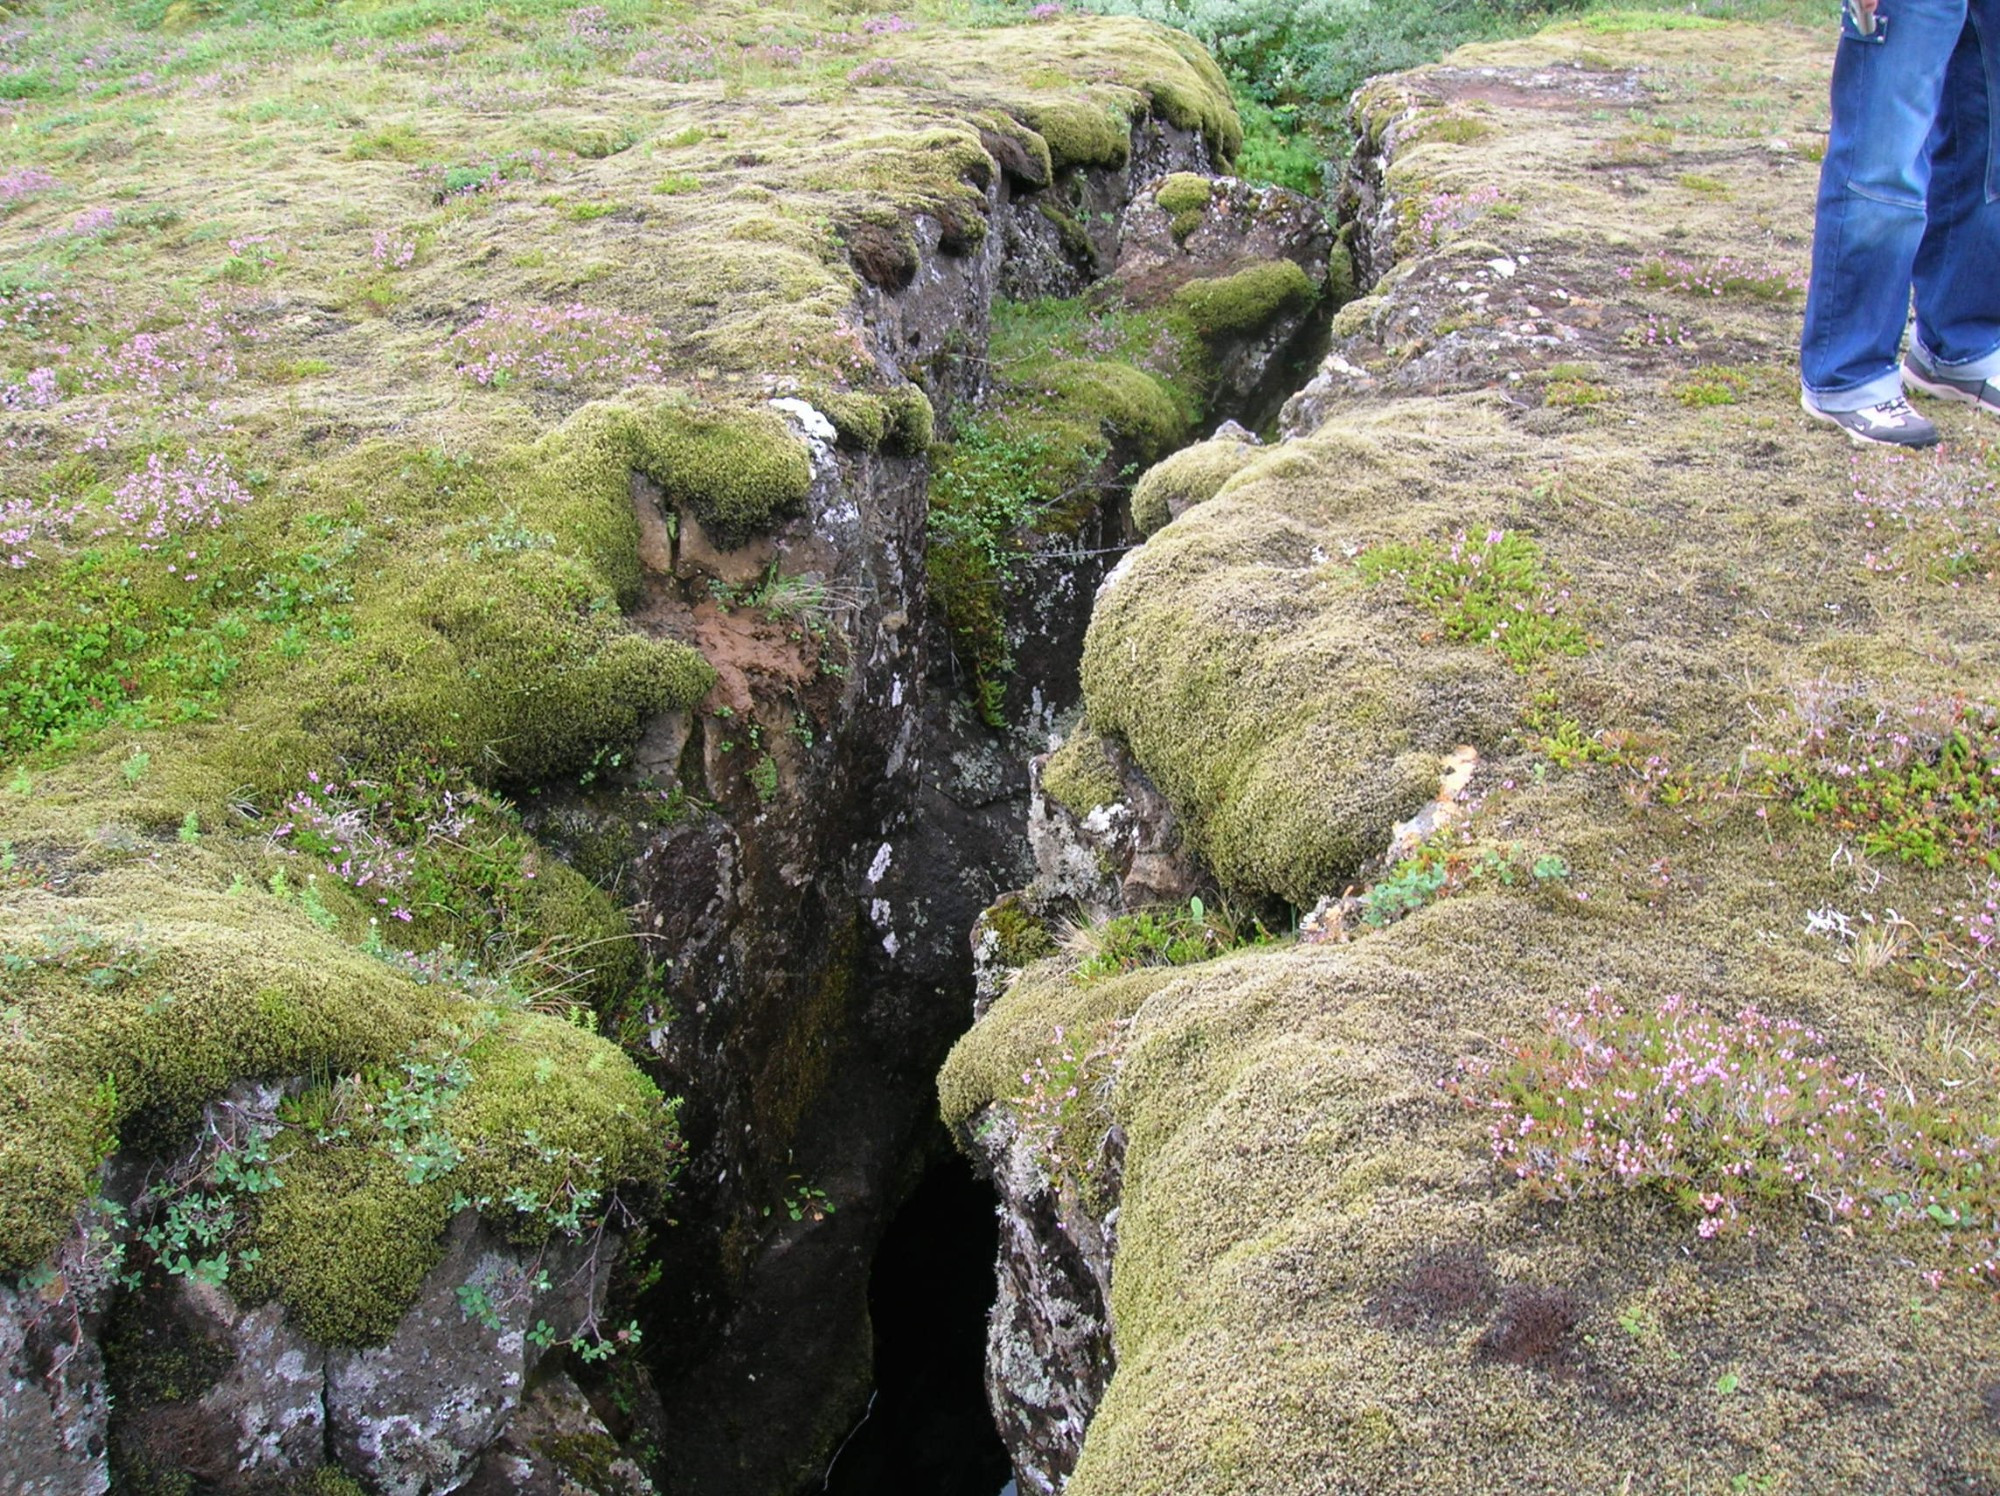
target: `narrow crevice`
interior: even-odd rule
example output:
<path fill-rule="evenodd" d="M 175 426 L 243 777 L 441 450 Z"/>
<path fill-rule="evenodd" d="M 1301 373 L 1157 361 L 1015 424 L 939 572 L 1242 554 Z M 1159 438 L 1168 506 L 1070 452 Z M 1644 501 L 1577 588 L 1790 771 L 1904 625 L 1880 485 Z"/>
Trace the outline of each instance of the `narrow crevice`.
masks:
<path fill-rule="evenodd" d="M 799 1495 L 825 1491 L 833 1496 L 904 1493 L 914 1496 L 995 1496 L 1010 1477 L 1009 1461 L 989 1411 L 983 1375 L 989 1308 L 995 1296 L 995 1256 L 998 1240 L 994 1194 L 962 1155 L 942 1153 L 891 1221 L 871 1266 L 868 1300 L 873 1332 L 875 1383 L 869 1405 L 821 1481 Z"/>

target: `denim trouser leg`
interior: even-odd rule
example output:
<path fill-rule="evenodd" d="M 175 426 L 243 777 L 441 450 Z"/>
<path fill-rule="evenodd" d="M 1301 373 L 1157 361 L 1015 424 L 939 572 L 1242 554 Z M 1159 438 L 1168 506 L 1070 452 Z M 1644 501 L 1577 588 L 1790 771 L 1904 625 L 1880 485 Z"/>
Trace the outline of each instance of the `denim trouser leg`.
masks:
<path fill-rule="evenodd" d="M 1996 202 L 1995 89 L 2000 86 L 2000 17 L 1994 5 L 1973 3 L 1967 26 L 1948 65 L 1937 123 L 1928 146 L 1932 168 L 1927 200 L 1927 225 L 1914 266 L 1918 343 L 1934 368 L 1958 378 L 1988 378 L 2000 373 L 2000 289 L 1995 277 L 2000 265 L 2000 202 Z"/>
<path fill-rule="evenodd" d="M 1937 121 L 1947 73 L 1969 34 L 1967 0 L 1882 0 L 1887 31 L 1880 42 L 1861 39 L 1845 20 L 1832 78 L 1833 127 L 1819 185 L 1812 262 L 1801 351 L 1801 379 L 1812 403 L 1824 410 L 1853 410 L 1894 398 L 1902 392 L 1898 359 L 1919 248 L 1925 236 L 1933 137 L 1955 134 Z M 1957 191 L 1973 184 L 1984 209 L 1984 167 L 1969 181 L 1960 149 L 1944 173 Z M 1939 204 L 1950 240 L 1956 240 L 1972 217 L 1960 203 Z M 1940 336 L 1962 337 L 1957 312 L 1939 317 Z M 1986 14 L 1995 14 L 1996 0 L 1972 0 Z M 1945 276 L 1951 284 L 1965 281 L 1965 266 Z M 1927 268 L 1942 274 L 1942 252 Z M 1980 63 L 1975 37 L 1970 62 Z"/>

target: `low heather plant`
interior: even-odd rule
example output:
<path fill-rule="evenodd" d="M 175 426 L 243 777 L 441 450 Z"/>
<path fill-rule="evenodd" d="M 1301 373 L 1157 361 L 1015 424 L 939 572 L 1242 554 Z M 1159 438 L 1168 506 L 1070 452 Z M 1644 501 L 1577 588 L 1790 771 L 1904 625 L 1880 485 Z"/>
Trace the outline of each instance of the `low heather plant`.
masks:
<path fill-rule="evenodd" d="M 1725 255 L 1701 265 L 1660 252 L 1632 266 L 1617 267 L 1618 277 L 1641 286 L 1712 297 L 1739 296 L 1765 300 L 1786 300 L 1803 293 L 1807 284 L 1806 272 L 1769 263 L 1756 264 Z"/>
<path fill-rule="evenodd" d="M 1086 1189 L 1096 1183 L 1104 1139 L 1112 1123 L 1110 1098 L 1123 1055 L 1125 1024 L 1111 1022 L 1086 1035 L 1078 1035 L 1061 1026 L 1054 1027 L 1052 1043 L 1020 1073 L 1021 1093 L 1013 1099 L 1014 1109 L 1039 1166 L 1051 1181 L 1069 1180 Z"/>
<path fill-rule="evenodd" d="M 1788 1200 L 1808 1201 L 1830 1221 L 1860 1228 L 1927 1233 L 1966 1276 L 2000 1282 L 2000 1145 L 1986 1117 L 1969 1113 L 1957 1098 L 1887 1087 L 1841 1065 L 1811 1028 L 1745 1007 L 1732 1019 L 1711 1018 L 1671 995 L 1651 1011 L 1631 1013 L 1593 988 L 1578 1008 L 1552 1010 L 1544 1031 L 1503 1047 L 1500 1059 L 1463 1061 L 1448 1090 L 1489 1117 L 1488 1139 L 1494 1161 L 1538 1197 L 1571 1200 L 1640 1189 L 1664 1193 L 1694 1217 L 1701 1238 L 1755 1234 L 1760 1204 Z"/>
<path fill-rule="evenodd" d="M 674 82 L 710 81 L 721 76 L 722 61 L 717 42 L 690 28 L 682 27 L 663 33 L 655 45 L 636 52 L 627 62 L 626 71 L 632 75 Z"/>
<path fill-rule="evenodd" d="M 52 367 L 44 366 L 30 371 L 20 383 L 0 383 L 0 409 L 46 409 L 58 403 L 62 397 L 57 371 Z"/>
<path fill-rule="evenodd" d="M 145 468 L 129 475 L 116 487 L 106 512 L 111 523 L 93 535 L 120 534 L 135 538 L 142 550 L 154 551 L 171 541 L 200 530 L 220 528 L 229 512 L 252 501 L 250 491 L 239 482 L 225 456 L 189 447 L 179 460 L 157 453 L 150 455 Z"/>
<path fill-rule="evenodd" d="M 39 546 L 60 545 L 85 510 L 82 504 L 63 500 L 54 494 L 42 497 L 0 498 L 0 554 L 10 569 L 22 569 L 43 557 Z"/>
<path fill-rule="evenodd" d="M 623 31 L 612 20 L 607 9 L 599 5 L 590 5 L 571 11 L 565 19 L 566 34 L 569 40 L 593 50 L 606 51 L 614 49 L 623 43 Z"/>
<path fill-rule="evenodd" d="M 23 168 L 0 173 L 0 204 L 11 204 L 54 189 L 60 185 L 57 179 L 47 172 L 36 168 Z"/>
<path fill-rule="evenodd" d="M 1418 245 L 1423 248 L 1436 248 L 1450 238 L 1463 232 L 1502 197 L 1499 190 L 1491 186 L 1484 186 L 1462 193 L 1439 191 L 1427 198 L 1419 210 L 1415 230 Z"/>
<path fill-rule="evenodd" d="M 415 823 L 393 787 L 369 779 L 323 776 L 316 771 L 307 774 L 307 784 L 284 804 L 285 819 L 270 832 L 270 841 L 321 861 L 328 874 L 404 923 L 414 918 L 405 893 L 417 878 L 419 857 L 424 848 L 460 839 L 473 824 L 469 798 L 439 786 L 429 786 Z"/>
<path fill-rule="evenodd" d="M 1990 476 L 1993 470 L 1991 450 L 1960 453 L 1940 449 L 1925 454 L 1895 454 L 1874 465 L 1853 459 L 1850 466 L 1852 500 L 1864 512 L 1863 527 L 1869 545 L 1861 564 L 1870 571 L 1904 581 L 1931 581 L 1954 587 L 1992 578 L 2000 550 L 2000 485 Z"/>
<path fill-rule="evenodd" d="M 1550 574 L 1534 541 L 1520 533 L 1495 528 L 1477 542 L 1461 530 L 1447 542 L 1424 541 L 1411 544 L 1384 544 L 1356 557 L 1359 571 L 1366 581 L 1401 580 L 1408 598 L 1440 618 L 1448 638 L 1488 645 L 1523 672 L 1548 654 L 1585 654 L 1591 645 L 1588 634 L 1569 614 L 1571 592 Z"/>
<path fill-rule="evenodd" d="M 458 374 L 480 386 L 503 387 L 517 378 L 555 387 L 621 386 L 665 378 L 668 336 L 645 319 L 577 303 L 566 307 L 508 306 L 492 308 L 454 337 L 449 349 Z"/>
<path fill-rule="evenodd" d="M 454 199 L 497 191 L 510 183 L 544 182 L 552 178 L 569 157 L 538 148 L 457 166 L 433 164 L 417 166 L 412 174 L 433 203 L 441 205 Z"/>
<path fill-rule="evenodd" d="M 378 269 L 389 270 L 407 269 L 415 263 L 418 247 L 415 238 L 377 229 L 372 236 L 371 260 Z"/>
<path fill-rule="evenodd" d="M 84 210 L 75 217 L 64 233 L 71 238 L 101 238 L 112 232 L 118 223 L 116 210 L 107 206 L 101 206 Z"/>

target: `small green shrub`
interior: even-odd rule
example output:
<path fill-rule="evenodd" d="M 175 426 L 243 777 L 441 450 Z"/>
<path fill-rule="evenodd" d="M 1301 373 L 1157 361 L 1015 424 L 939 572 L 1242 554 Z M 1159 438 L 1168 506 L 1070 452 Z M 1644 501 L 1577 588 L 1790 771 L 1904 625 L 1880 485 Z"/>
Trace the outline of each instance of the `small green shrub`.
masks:
<path fill-rule="evenodd" d="M 1451 541 L 1385 545 L 1363 553 L 1355 564 L 1367 581 L 1400 580 L 1407 597 L 1442 620 L 1448 638 L 1488 645 L 1523 672 L 1550 654 L 1581 655 L 1590 649 L 1590 636 L 1570 615 L 1569 589 L 1549 573 L 1536 542 L 1517 532 L 1494 530 L 1477 543 L 1460 531 Z"/>
<path fill-rule="evenodd" d="M 1239 949 L 1275 944 L 1276 938 L 1255 918 L 1245 920 L 1207 909 L 1202 899 L 1193 897 L 1186 905 L 1119 915 L 1094 925 L 1074 927 L 1065 935 L 1065 947 L 1082 958 L 1076 972 L 1077 981 L 1087 982 L 1147 967 L 1180 966 L 1200 963 Z"/>
<path fill-rule="evenodd" d="M 1670 393 L 1681 403 L 1692 408 L 1697 408 L 1741 403 L 1751 392 L 1756 382 L 1753 371 L 1727 366 L 1706 365 L 1695 369 L 1671 386 Z"/>
<path fill-rule="evenodd" d="M 2000 872 L 2000 708 L 1976 703 L 1955 701 L 1915 706 L 1891 713 L 1869 712 L 1858 702 L 1828 719 L 1809 723 L 1799 742 L 1762 753 L 1762 791 L 1789 803 L 1797 815 L 1853 836 L 1864 851 L 1937 869 L 1955 858 Z"/>
<path fill-rule="evenodd" d="M 1362 917 L 1368 925 L 1380 929 L 1444 897 L 1475 886 L 1533 887 L 1564 882 L 1571 874 L 1567 861 L 1552 851 L 1535 852 L 1518 843 L 1488 844 L 1440 837 L 1429 841 L 1409 856 L 1400 860 L 1362 894 Z"/>

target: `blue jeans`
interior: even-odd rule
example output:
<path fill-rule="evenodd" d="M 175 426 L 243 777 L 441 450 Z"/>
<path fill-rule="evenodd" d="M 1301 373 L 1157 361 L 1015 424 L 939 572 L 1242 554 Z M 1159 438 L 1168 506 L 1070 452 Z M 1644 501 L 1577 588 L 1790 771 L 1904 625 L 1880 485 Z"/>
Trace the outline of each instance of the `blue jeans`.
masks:
<path fill-rule="evenodd" d="M 1902 393 L 1898 354 L 1914 285 L 1917 341 L 1938 370 L 1955 378 L 2000 377 L 2000 95 L 2000 0 L 1882 0 L 1883 31 L 1865 39 L 1845 14 L 1833 73 L 1831 136 L 1820 179 L 1801 355 L 1801 377 L 1809 402 L 1824 411 L 1850 411 L 1893 399 Z"/>

